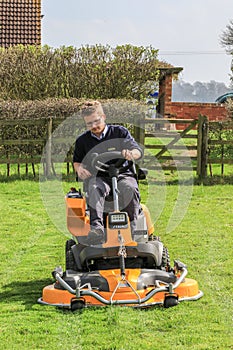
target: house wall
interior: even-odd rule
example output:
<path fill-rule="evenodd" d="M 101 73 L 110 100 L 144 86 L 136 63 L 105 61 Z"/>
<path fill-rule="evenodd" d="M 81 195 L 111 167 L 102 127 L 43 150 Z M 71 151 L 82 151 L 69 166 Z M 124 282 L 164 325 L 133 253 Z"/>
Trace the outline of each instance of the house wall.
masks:
<path fill-rule="evenodd" d="M 176 102 L 172 102 L 172 74 L 167 73 L 163 75 L 160 79 L 159 89 L 158 104 L 158 112 L 164 117 L 182 119 L 194 119 L 198 118 L 199 114 L 207 116 L 210 121 L 219 121 L 223 120 L 227 118 L 227 111 L 224 104 L 212 103 Z"/>
<path fill-rule="evenodd" d="M 170 113 L 169 112 L 169 117 L 174 117 L 178 119 L 190 119 L 197 118 L 199 114 L 201 114 L 207 116 L 210 121 L 220 121 L 226 119 L 227 115 L 227 111 L 224 105 L 222 104 L 213 103 L 209 103 L 177 102 L 171 102 L 168 109 Z"/>

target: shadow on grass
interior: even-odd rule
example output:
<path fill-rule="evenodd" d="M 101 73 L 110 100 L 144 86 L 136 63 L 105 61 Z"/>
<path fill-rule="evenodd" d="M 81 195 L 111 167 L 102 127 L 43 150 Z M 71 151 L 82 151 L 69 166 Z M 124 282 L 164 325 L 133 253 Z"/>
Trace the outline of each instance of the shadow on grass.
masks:
<path fill-rule="evenodd" d="M 221 176 L 220 175 L 208 176 L 201 181 L 198 177 L 194 177 L 190 176 L 190 178 L 183 179 L 179 179 L 175 174 L 168 174 L 165 176 L 165 180 L 161 181 L 160 179 L 148 176 L 150 184 L 159 185 L 187 185 L 185 186 L 192 185 L 203 185 L 207 186 L 222 185 L 233 185 L 233 175 L 229 175 Z M 37 174 L 35 177 L 32 175 L 23 175 L 13 174 L 9 176 L 1 175 L 0 173 L 0 183 L 8 183 L 16 181 L 32 181 L 36 182 L 41 181 L 48 181 L 59 180 L 73 183 L 73 184 L 77 183 L 76 179 L 74 174 L 68 174 L 70 175 L 62 174 L 62 180 L 60 176 L 52 175 L 48 177 L 39 177 Z M 148 184 L 148 179 L 144 180 L 140 180 L 139 183 L 146 185 Z"/>
<path fill-rule="evenodd" d="M 210 176 L 206 177 L 203 181 L 203 185 L 209 186 L 220 185 L 233 185 L 233 175 L 229 175 L 221 176 L 215 175 L 211 177 Z"/>
<path fill-rule="evenodd" d="M 198 178 L 197 177 L 193 178 L 188 178 L 184 180 L 183 180 L 176 178 L 171 179 L 169 177 L 164 180 L 166 181 L 161 181 L 158 179 L 154 178 L 150 178 L 149 182 L 151 183 L 149 184 L 160 185 L 183 185 L 187 186 L 198 185 L 210 186 L 219 185 L 233 185 L 233 175 L 225 176 L 219 176 L 215 175 L 217 176 L 209 177 L 209 176 L 202 180 L 202 181 Z M 147 184 L 146 183 L 145 179 L 144 182 L 140 182 L 143 184 Z"/>
<path fill-rule="evenodd" d="M 26 309 L 30 309 L 36 304 L 38 299 L 42 296 L 42 291 L 45 286 L 53 283 L 54 282 L 50 279 L 46 279 L 42 280 L 22 281 L 13 282 L 2 287 L 3 292 L 0 293 L 0 303 L 3 302 L 23 302 L 23 305 L 24 303 Z"/>
<path fill-rule="evenodd" d="M 16 181 L 34 181 L 32 182 L 47 181 L 60 180 L 61 178 L 61 176 L 58 176 L 52 175 L 48 177 L 43 176 L 39 177 L 37 174 L 35 177 L 32 175 L 22 175 L 20 176 L 16 174 L 8 176 L 0 174 L 0 183 L 10 183 Z M 76 181 L 75 175 L 70 175 L 62 175 L 62 182 L 63 181 L 75 183 Z"/>
<path fill-rule="evenodd" d="M 33 175 L 22 175 L 20 176 L 16 174 L 14 175 L 7 176 L 5 175 L 0 175 L 0 183 L 8 183 L 16 181 L 31 181 L 38 182 L 39 178 L 38 176 L 34 177 Z"/>

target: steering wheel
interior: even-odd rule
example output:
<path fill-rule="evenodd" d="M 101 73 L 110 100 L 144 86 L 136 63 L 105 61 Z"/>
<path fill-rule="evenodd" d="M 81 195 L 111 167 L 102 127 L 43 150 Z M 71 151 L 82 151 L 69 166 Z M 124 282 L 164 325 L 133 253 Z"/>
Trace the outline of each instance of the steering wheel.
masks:
<path fill-rule="evenodd" d="M 128 161 L 124 158 L 121 152 L 117 151 L 108 151 L 110 152 L 105 152 L 100 154 L 96 153 L 92 153 L 91 158 L 92 156 L 92 161 L 91 163 L 92 167 L 98 171 L 109 173 L 112 169 L 118 169 L 117 173 L 121 173 L 126 171 L 133 166 L 133 161 Z M 115 163 L 111 164 L 106 163 L 115 159 L 119 159 Z M 129 163 L 125 165 L 123 165 L 126 161 Z"/>

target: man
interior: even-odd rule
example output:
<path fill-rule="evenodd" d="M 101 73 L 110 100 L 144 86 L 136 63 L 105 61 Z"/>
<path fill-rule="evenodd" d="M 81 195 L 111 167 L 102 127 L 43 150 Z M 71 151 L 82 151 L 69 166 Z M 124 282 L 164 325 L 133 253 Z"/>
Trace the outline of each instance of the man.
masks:
<path fill-rule="evenodd" d="M 104 242 L 104 227 L 103 216 L 105 197 L 110 193 L 111 187 L 111 180 L 107 174 L 101 171 L 97 172 L 91 165 L 92 154 L 96 153 L 100 154 L 104 152 L 116 151 L 120 151 L 123 157 L 128 161 L 138 160 L 142 155 L 142 150 L 131 135 L 127 129 L 122 126 L 116 125 L 110 125 L 106 124 L 106 116 L 99 101 L 88 101 L 84 103 L 81 111 L 87 130 L 76 139 L 73 161 L 74 167 L 79 179 L 84 181 L 87 189 L 89 201 L 90 213 L 90 220 L 91 230 L 88 236 L 90 240 L 96 244 Z M 139 191 L 135 175 L 130 168 L 119 175 L 118 181 L 120 208 L 128 213 L 131 224 L 131 228 L 133 229 L 140 207 L 139 203 L 140 199 Z"/>

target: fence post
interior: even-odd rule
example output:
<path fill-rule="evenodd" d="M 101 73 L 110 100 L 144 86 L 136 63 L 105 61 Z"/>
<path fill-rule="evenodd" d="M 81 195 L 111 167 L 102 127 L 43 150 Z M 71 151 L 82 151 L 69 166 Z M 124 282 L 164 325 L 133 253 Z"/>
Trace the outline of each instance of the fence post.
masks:
<path fill-rule="evenodd" d="M 141 122 L 140 116 L 136 117 L 135 116 L 134 123 L 134 135 L 133 135 L 137 143 L 141 144 L 139 145 L 144 145 L 145 139 L 145 124 Z"/>
<path fill-rule="evenodd" d="M 204 180 L 207 175 L 208 147 L 208 131 L 209 129 L 208 120 L 207 116 L 199 115 L 198 122 L 198 130 L 197 151 L 197 174 L 200 181 L 201 182 Z"/>
<path fill-rule="evenodd" d="M 51 169 L 52 163 L 51 158 L 52 140 L 52 117 L 49 117 L 47 125 L 47 134 L 46 151 L 46 155 L 45 164 L 46 162 L 45 173 L 46 177 L 50 176 L 51 174 Z"/>

